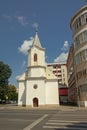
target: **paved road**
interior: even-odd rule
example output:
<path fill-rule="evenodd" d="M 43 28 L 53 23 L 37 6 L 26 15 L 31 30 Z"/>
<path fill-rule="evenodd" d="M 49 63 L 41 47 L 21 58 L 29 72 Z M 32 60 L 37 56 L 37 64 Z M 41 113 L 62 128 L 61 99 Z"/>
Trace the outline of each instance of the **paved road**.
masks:
<path fill-rule="evenodd" d="M 49 129 L 54 130 L 64 130 L 62 129 L 67 130 L 87 130 L 87 111 L 81 111 L 83 110 L 79 111 L 74 110 L 76 111 L 66 111 L 62 110 L 64 111 L 60 111 L 55 114 L 44 123 L 42 127 L 44 130 L 51 130 Z"/>
<path fill-rule="evenodd" d="M 12 109 L 1 107 L 0 108 L 0 130 L 27 130 L 33 128 L 35 128 L 33 127 L 47 119 L 49 118 L 47 117 L 49 117 L 57 112 L 58 111 L 50 110 L 51 111 L 47 110 L 41 110 L 33 109 L 35 110 L 21 109 Z"/>
<path fill-rule="evenodd" d="M 0 130 L 31 130 L 64 130 L 62 129 L 69 130 L 87 130 L 87 110 L 70 109 L 66 108 L 67 109 L 45 110 L 47 109 L 43 110 L 37 109 L 32 110 L 24 109 L 11 109 L 3 107 L 0 106 Z"/>

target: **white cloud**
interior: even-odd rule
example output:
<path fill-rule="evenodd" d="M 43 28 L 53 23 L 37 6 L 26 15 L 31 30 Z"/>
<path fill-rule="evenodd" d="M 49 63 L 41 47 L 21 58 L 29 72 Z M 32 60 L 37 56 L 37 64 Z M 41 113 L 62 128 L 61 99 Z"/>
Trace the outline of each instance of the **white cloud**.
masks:
<path fill-rule="evenodd" d="M 27 55 L 28 51 L 32 45 L 33 41 L 33 37 L 29 37 L 31 38 L 29 40 L 25 40 L 21 46 L 19 47 L 18 48 L 19 52 L 23 53 L 23 54 Z"/>
<path fill-rule="evenodd" d="M 65 52 L 66 50 L 67 52 L 69 48 L 69 44 L 68 41 L 64 41 L 64 44 L 62 48 L 60 49 Z"/>
<path fill-rule="evenodd" d="M 36 22 L 32 24 L 32 26 L 37 32 L 38 30 L 38 26 L 40 25 Z"/>
<path fill-rule="evenodd" d="M 19 23 L 24 26 L 28 24 L 28 22 L 27 22 L 25 17 L 23 16 L 18 16 L 16 17 Z"/>
<path fill-rule="evenodd" d="M 55 60 L 54 58 L 54 62 L 61 63 L 63 63 L 67 61 L 68 53 L 69 52 L 66 53 L 65 52 L 61 53 Z"/>
<path fill-rule="evenodd" d="M 21 15 L 17 16 L 12 16 L 5 14 L 2 15 L 4 19 L 5 19 L 9 22 L 11 22 L 15 20 L 17 20 L 15 21 L 19 23 L 23 26 L 24 26 L 28 24 L 29 24 L 27 20 L 25 19 L 27 18 Z"/>
<path fill-rule="evenodd" d="M 21 64 L 22 69 L 26 64 L 26 61 L 23 61 L 22 66 Z"/>
<path fill-rule="evenodd" d="M 54 59 L 54 62 L 60 63 L 64 63 L 67 62 L 68 53 L 69 49 L 69 45 L 68 41 L 64 41 L 64 44 L 62 48 L 60 49 L 63 51 L 58 57 Z"/>

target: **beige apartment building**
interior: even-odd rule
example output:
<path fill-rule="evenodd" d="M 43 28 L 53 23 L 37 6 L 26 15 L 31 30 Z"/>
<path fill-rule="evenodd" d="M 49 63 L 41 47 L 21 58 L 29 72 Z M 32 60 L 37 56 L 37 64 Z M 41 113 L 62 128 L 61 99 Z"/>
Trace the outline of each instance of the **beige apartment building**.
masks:
<path fill-rule="evenodd" d="M 67 67 L 68 81 L 68 101 L 73 104 L 77 104 L 78 98 L 76 84 L 75 76 L 76 74 L 74 70 L 75 70 L 74 59 L 74 55 L 73 57 L 74 53 L 74 44 L 72 44 L 69 50 L 69 52 L 67 60 Z"/>
<path fill-rule="evenodd" d="M 74 52 L 73 54 L 74 58 L 74 67 L 75 65 L 73 72 L 74 70 L 75 75 L 75 79 L 78 98 L 78 103 L 80 106 L 84 106 L 87 107 L 87 3 L 86 5 L 79 9 L 72 18 L 70 24 L 70 26 L 73 34 L 72 38 L 73 36 Z M 69 87 L 71 87 L 70 85 Z"/>
<path fill-rule="evenodd" d="M 60 85 L 64 85 L 65 84 L 68 88 L 68 84 L 67 73 L 67 67 L 66 63 L 48 63 L 47 65 L 50 70 L 52 70 L 53 73 L 56 77 L 57 75 L 58 81 L 59 86 Z"/>

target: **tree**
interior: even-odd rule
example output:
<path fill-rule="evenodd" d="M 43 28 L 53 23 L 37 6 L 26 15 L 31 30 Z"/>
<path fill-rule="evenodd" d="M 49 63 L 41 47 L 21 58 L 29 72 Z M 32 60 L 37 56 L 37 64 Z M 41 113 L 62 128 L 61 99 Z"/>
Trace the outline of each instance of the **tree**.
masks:
<path fill-rule="evenodd" d="M 17 101 L 18 99 L 18 95 L 17 90 L 15 86 L 10 84 L 9 86 L 8 84 L 8 89 L 7 96 L 8 100 L 10 100 Z"/>
<path fill-rule="evenodd" d="M 1 60 L 0 63 L 0 98 L 1 100 L 5 100 L 6 99 L 7 89 L 8 84 L 8 80 L 10 77 L 12 72 L 10 67 L 8 66 L 10 65 L 4 64 Z"/>

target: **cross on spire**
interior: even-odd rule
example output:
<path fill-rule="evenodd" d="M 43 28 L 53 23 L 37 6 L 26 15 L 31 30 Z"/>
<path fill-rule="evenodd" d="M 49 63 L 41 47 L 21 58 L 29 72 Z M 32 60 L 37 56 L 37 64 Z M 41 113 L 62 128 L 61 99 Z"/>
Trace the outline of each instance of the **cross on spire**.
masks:
<path fill-rule="evenodd" d="M 38 26 L 36 26 L 35 29 L 36 32 L 38 32 Z"/>
<path fill-rule="evenodd" d="M 38 33 L 38 23 L 34 23 L 33 26 L 33 27 L 36 33 L 37 31 Z"/>

